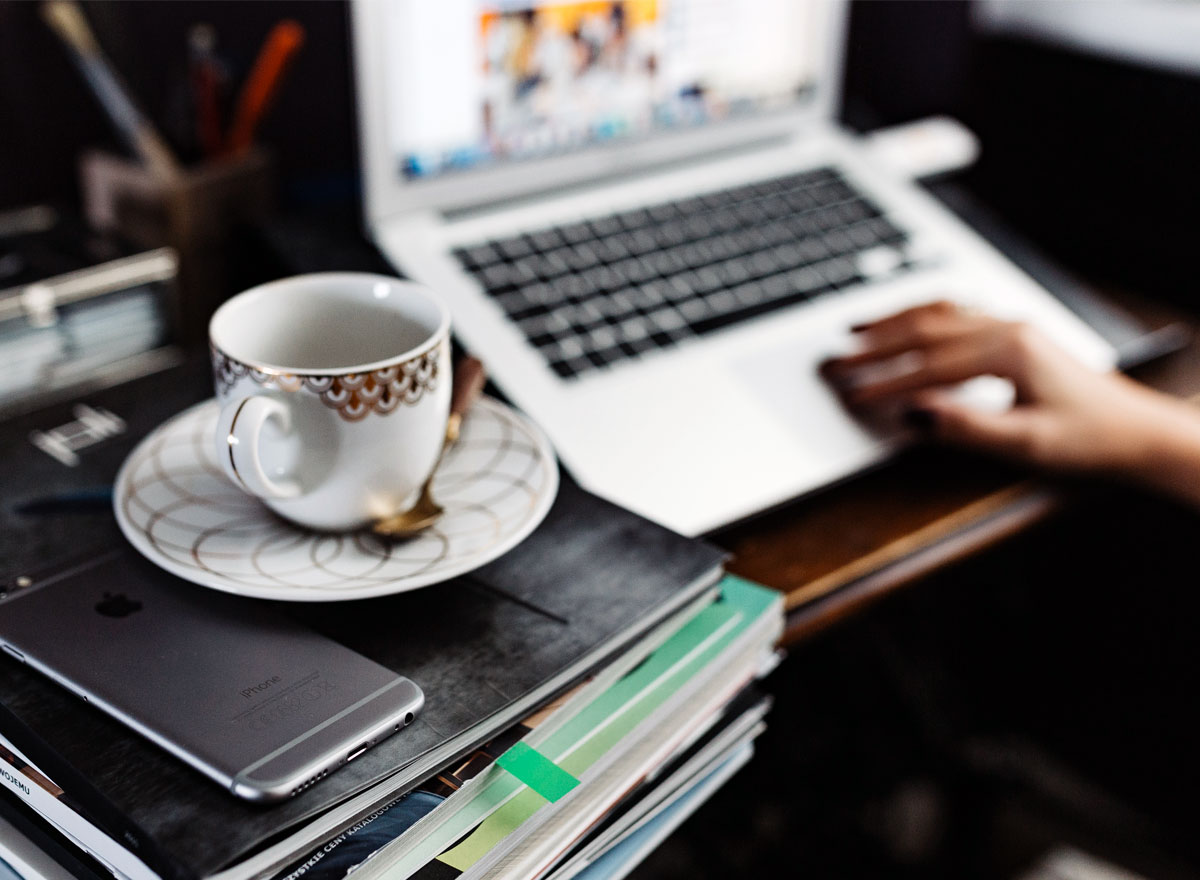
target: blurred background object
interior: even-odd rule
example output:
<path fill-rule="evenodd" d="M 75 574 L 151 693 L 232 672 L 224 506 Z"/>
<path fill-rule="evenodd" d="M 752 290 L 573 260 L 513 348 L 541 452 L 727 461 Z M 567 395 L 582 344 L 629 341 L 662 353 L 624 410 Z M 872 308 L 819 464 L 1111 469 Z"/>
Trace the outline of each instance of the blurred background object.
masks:
<path fill-rule="evenodd" d="M 1200 190 L 1200 168 L 1191 158 L 1200 139 L 1200 41 L 1200 4 L 1167 0 L 1054 0 L 981 2 L 899 0 L 853 4 L 844 111 L 846 122 L 863 130 L 942 112 L 961 120 L 978 135 L 984 147 L 980 160 L 964 181 L 978 196 L 1058 260 L 1100 286 L 1159 297 L 1196 312 L 1200 299 L 1193 284 L 1190 251 Z"/>
<path fill-rule="evenodd" d="M 49 205 L 36 205 L 18 209 L 0 210 L 0 376 L 0 416 L 45 402 L 47 397 L 86 385 L 112 384 L 176 361 L 169 344 L 172 334 L 177 259 L 168 247 L 140 252 L 64 218 Z"/>

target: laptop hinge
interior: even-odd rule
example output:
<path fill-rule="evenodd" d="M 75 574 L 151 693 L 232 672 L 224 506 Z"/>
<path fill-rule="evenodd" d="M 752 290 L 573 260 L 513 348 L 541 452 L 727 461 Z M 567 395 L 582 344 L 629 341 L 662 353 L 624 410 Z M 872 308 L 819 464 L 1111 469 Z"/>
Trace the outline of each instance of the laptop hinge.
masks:
<path fill-rule="evenodd" d="M 635 171 L 616 171 L 590 177 L 583 181 L 533 190 L 517 196 L 504 196 L 466 206 L 449 208 L 440 212 L 441 217 L 448 222 L 463 220 L 487 214 L 502 208 L 506 210 L 539 201 L 552 193 L 556 196 L 575 194 L 619 182 L 629 182 L 652 175 L 666 168 L 674 170 L 701 165 L 714 160 L 784 144 L 796 137 L 794 132 L 774 135 L 695 155 L 685 159 L 674 158 L 639 166 Z"/>

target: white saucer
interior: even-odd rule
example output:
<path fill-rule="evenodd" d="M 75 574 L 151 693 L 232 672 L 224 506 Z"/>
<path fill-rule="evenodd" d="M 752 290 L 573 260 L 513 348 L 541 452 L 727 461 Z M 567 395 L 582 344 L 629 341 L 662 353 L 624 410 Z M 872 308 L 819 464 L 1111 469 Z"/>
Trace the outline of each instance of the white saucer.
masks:
<path fill-rule="evenodd" d="M 447 511 L 440 521 L 416 537 L 395 543 L 382 540 L 367 532 L 340 534 L 312 532 L 282 519 L 233 485 L 216 464 L 213 438 L 218 408 L 213 400 L 196 405 L 159 426 L 140 443 L 123 464 L 114 486 L 114 509 L 119 526 L 136 549 L 165 570 L 204 586 L 244 596 L 293 601 L 333 601 L 373 597 L 419 588 L 464 574 L 502 555 L 526 537 L 545 517 L 558 491 L 558 472 L 553 450 L 543 433 L 523 416 L 493 399 L 481 398 L 466 415 L 458 443 L 447 451 L 433 480 L 433 496 Z"/>

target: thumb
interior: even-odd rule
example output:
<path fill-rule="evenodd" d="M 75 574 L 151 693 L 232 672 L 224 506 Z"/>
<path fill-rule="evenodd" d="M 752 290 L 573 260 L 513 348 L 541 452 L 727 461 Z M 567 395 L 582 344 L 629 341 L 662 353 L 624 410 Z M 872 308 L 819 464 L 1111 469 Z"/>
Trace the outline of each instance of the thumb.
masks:
<path fill-rule="evenodd" d="M 1004 412 L 989 412 L 940 400 L 920 403 L 916 410 L 927 414 L 919 419 L 928 425 L 926 432 L 929 436 L 951 444 L 969 447 L 1013 458 L 1032 460 L 1036 458 L 1035 425 L 1033 414 L 1018 406 Z"/>

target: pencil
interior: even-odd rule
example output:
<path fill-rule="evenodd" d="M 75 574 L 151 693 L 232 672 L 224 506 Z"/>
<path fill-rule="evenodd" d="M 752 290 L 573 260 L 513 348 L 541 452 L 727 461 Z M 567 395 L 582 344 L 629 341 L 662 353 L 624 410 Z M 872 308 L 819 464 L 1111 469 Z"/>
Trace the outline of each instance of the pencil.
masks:
<path fill-rule="evenodd" d="M 305 40 L 305 33 L 301 24 L 291 20 L 283 20 L 273 27 L 262 47 L 238 99 L 233 122 L 227 142 L 227 152 L 235 153 L 243 152 L 253 142 L 255 131 L 278 90 L 287 66 Z"/>
<path fill-rule="evenodd" d="M 153 175 L 169 181 L 179 174 L 179 167 L 171 151 L 153 126 L 137 107 L 101 50 L 78 3 L 73 0 L 50 0 L 39 7 L 43 18 L 67 45 L 86 80 L 114 124 Z"/>

